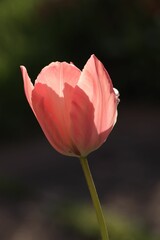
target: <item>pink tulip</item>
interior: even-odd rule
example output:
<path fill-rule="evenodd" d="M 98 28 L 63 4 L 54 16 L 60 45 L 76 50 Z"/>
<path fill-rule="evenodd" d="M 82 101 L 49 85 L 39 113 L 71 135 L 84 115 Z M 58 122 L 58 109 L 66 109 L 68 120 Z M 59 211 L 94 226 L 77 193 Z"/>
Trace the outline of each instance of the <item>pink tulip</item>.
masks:
<path fill-rule="evenodd" d="M 93 54 L 87 62 L 82 71 L 78 69 L 75 65 L 64 62 L 54 62 L 43 68 L 33 85 L 24 66 L 21 67 L 24 83 L 24 88 L 27 99 L 45 135 L 52 146 L 59 152 L 64 155 L 80 157 L 86 157 L 91 152 L 97 149 L 104 143 L 111 131 L 116 121 L 117 115 L 118 92 L 114 89 L 110 78 L 102 63 Z"/>

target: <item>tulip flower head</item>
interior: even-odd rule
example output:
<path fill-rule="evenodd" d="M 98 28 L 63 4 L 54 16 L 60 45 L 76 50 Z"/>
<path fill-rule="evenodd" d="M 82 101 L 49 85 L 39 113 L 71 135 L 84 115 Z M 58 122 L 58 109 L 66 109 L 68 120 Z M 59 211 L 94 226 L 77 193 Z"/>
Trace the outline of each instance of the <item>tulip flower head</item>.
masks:
<path fill-rule="evenodd" d="M 91 56 L 85 65 L 82 71 L 75 66 L 74 64 L 65 62 L 54 62 L 43 68 L 35 81 L 35 84 L 33 85 L 24 66 L 21 66 L 21 70 L 23 78 L 26 97 L 46 137 L 52 146 L 60 153 L 68 156 L 85 157 L 90 153 L 100 147 L 108 137 L 117 119 L 118 91 L 114 89 L 109 75 L 101 62 L 97 59 L 95 55 L 91 55 Z"/>

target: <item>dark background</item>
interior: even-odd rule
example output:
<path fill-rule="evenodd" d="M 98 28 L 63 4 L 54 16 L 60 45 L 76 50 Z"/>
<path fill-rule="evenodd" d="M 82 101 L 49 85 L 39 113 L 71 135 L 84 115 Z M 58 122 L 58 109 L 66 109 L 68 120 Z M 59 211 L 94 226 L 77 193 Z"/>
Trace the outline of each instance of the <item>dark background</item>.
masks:
<path fill-rule="evenodd" d="M 160 143 L 159 139 L 160 129 L 160 6 L 159 0 L 137 0 L 133 1 L 121 0 L 31 0 L 24 1 L 15 0 L 1 0 L 0 5 L 0 236 L 0 240 L 60 239 L 98 239 L 97 221 L 92 213 L 91 203 L 78 160 L 74 158 L 67 158 L 55 152 L 45 138 L 24 96 L 23 83 L 19 67 L 21 65 L 26 66 L 30 76 L 33 81 L 42 68 L 53 61 L 63 61 L 72 62 L 81 69 L 93 52 L 104 64 L 110 75 L 114 85 L 120 92 L 120 98 L 118 122 L 106 143 L 98 150 L 89 156 L 89 161 L 103 206 L 107 211 L 111 240 L 125 239 L 130 240 L 159 239 L 160 229 L 160 173 L 159 151 Z"/>

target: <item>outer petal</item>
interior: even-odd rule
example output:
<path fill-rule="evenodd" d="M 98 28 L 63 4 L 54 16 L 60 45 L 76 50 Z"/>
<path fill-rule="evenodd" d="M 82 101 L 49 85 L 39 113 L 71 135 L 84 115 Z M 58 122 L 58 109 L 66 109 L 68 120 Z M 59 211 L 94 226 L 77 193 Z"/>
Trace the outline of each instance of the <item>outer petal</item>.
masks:
<path fill-rule="evenodd" d="M 101 62 L 93 55 L 92 55 L 86 64 L 83 70 L 79 81 L 75 90 L 73 99 L 72 118 L 73 125 L 72 127 L 75 144 L 79 147 L 80 151 L 84 150 L 89 151 L 89 149 L 92 151 L 99 147 L 107 138 L 115 122 L 116 117 L 117 105 L 117 101 L 116 96 L 113 89 L 112 83 L 108 74 Z M 79 125 L 79 136 L 77 135 L 78 127 Z M 80 94 L 80 88 L 83 92 L 83 94 Z M 86 96 L 89 97 L 87 101 L 85 100 Z M 84 141 L 86 145 L 82 145 Z M 79 94 L 81 97 L 77 98 Z M 75 118 L 77 122 L 75 125 Z M 76 106 L 78 110 L 76 112 Z"/>
<path fill-rule="evenodd" d="M 35 82 L 35 87 L 37 83 L 41 83 L 46 85 L 56 93 L 59 97 L 63 98 L 56 106 L 57 110 L 55 111 L 60 111 L 59 118 L 59 122 L 62 122 L 65 129 L 67 130 L 69 129 L 70 121 L 70 115 L 69 117 L 70 108 L 72 97 L 73 90 L 77 83 L 79 79 L 81 72 L 75 65 L 66 63 L 67 62 L 52 62 L 52 63 L 42 69 Z M 55 107 L 55 102 L 54 104 L 53 98 L 52 100 L 53 108 Z"/>
<path fill-rule="evenodd" d="M 97 148 L 97 142 L 99 138 L 96 127 L 94 123 L 94 108 L 88 97 L 83 90 L 76 86 L 72 103 L 71 114 L 71 135 L 74 143 L 77 147 L 78 151 L 79 151 L 81 156 L 87 156 L 89 153 Z"/>
<path fill-rule="evenodd" d="M 59 152 L 65 155 L 69 155 L 74 156 L 79 155 L 79 152 L 77 152 L 76 147 L 73 145 L 72 141 L 68 127 L 68 123 L 65 119 L 64 106 L 64 99 L 59 96 L 49 87 L 45 84 L 37 83 L 33 91 L 32 100 L 33 104 L 33 108 L 35 112 L 38 121 L 43 131 L 51 145 Z"/>
<path fill-rule="evenodd" d="M 79 79 L 80 74 L 80 70 L 74 66 L 66 63 L 61 63 L 57 62 L 51 64 L 43 69 L 39 75 L 36 81 L 32 96 L 32 102 L 34 111 L 38 121 L 40 124 L 47 138 L 51 144 L 55 149 L 63 154 L 68 155 L 78 155 L 79 153 L 73 143 L 70 134 L 70 115 L 69 115 L 71 104 L 72 95 L 76 84 Z"/>
<path fill-rule="evenodd" d="M 32 83 L 28 75 L 26 68 L 24 66 L 20 66 L 20 68 L 21 70 L 24 83 L 24 88 L 26 97 L 32 109 L 33 109 L 32 104 L 31 95 L 32 97 L 32 92 L 33 88 L 34 88 Z"/>

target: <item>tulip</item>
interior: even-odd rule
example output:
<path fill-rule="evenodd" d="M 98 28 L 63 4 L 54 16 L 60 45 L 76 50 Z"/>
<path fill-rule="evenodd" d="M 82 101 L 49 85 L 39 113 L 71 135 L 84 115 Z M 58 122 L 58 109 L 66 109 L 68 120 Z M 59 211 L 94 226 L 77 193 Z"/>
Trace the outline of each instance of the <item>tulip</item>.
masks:
<path fill-rule="evenodd" d="M 111 131 L 116 121 L 117 115 L 117 107 L 118 97 L 117 93 L 113 87 L 109 75 L 101 62 L 97 59 L 95 55 L 92 54 L 81 72 L 75 65 L 64 62 L 54 62 L 43 68 L 33 85 L 24 66 L 21 66 L 21 70 L 23 78 L 26 97 L 44 133 L 51 145 L 59 152 L 65 155 L 78 157 L 87 155 L 98 148 L 104 143 Z"/>

